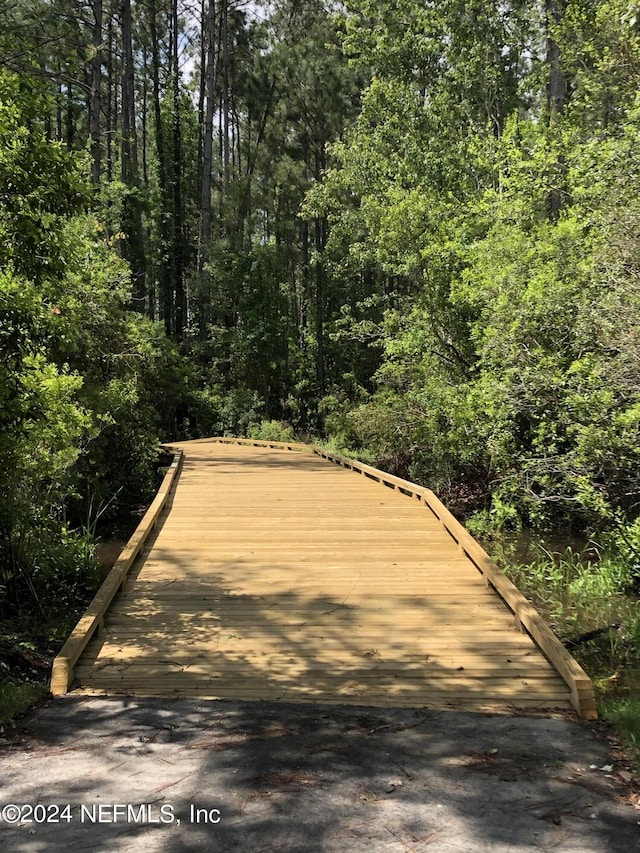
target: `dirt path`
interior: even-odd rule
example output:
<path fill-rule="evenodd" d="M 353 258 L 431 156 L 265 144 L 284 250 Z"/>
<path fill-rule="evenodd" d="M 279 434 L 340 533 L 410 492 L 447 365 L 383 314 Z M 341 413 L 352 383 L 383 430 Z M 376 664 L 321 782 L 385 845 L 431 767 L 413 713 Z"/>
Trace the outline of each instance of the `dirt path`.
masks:
<path fill-rule="evenodd" d="M 257 703 L 66 697 L 44 707 L 24 724 L 21 738 L 0 751 L 0 805 L 46 804 L 35 816 L 60 820 L 44 824 L 23 820 L 12 826 L 0 821 L 0 849 L 18 853 L 49 853 L 53 851 L 167 851 L 315 852 L 476 851 L 589 851 L 627 853 L 640 849 L 640 814 L 612 768 L 607 740 L 595 736 L 591 726 L 561 718 L 512 717 L 462 713 Z M 4 810 L 5 817 L 13 819 L 15 809 Z"/>

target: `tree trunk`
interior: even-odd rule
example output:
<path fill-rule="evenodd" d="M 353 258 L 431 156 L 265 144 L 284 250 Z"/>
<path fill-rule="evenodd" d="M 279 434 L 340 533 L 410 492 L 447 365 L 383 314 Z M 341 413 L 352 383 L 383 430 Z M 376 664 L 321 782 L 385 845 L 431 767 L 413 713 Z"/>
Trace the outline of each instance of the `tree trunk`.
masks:
<path fill-rule="evenodd" d="M 553 122 L 562 112 L 565 103 L 566 93 L 566 82 L 561 63 L 561 54 L 559 45 L 555 39 L 554 30 L 561 22 L 563 10 L 562 5 L 562 0 L 545 0 L 547 36 L 546 45 L 546 60 L 549 71 L 547 87 L 547 100 L 549 123 Z"/>
<path fill-rule="evenodd" d="M 201 0 L 200 7 L 200 60 L 199 75 L 198 98 L 198 134 L 197 163 L 201 166 L 203 162 L 203 143 L 205 115 L 206 79 L 208 47 L 207 36 L 208 26 L 208 6 L 205 0 Z M 197 190 L 199 199 L 201 197 L 202 189 L 202 176 L 199 175 Z"/>
<path fill-rule="evenodd" d="M 102 0 L 92 0 L 92 6 L 94 17 L 92 40 L 93 48 L 95 52 L 92 60 L 91 73 L 90 116 L 90 126 L 92 169 L 92 182 L 95 189 L 99 188 L 101 177 L 101 160 L 102 156 L 101 133 L 101 112 L 102 102 L 101 98 L 102 80 L 102 47 L 103 7 Z"/>
<path fill-rule="evenodd" d="M 316 252 L 315 279 L 316 288 L 315 297 L 316 356 L 316 376 L 319 394 L 323 396 L 325 388 L 325 366 L 324 343 L 324 303 L 325 299 L 324 288 L 324 268 L 322 256 L 325 245 L 325 220 L 318 217 L 315 221 L 315 248 Z"/>
<path fill-rule="evenodd" d="M 200 208 L 200 222 L 197 267 L 199 275 L 199 334 L 202 341 L 206 338 L 208 322 L 208 295 L 205 288 L 204 267 L 210 256 L 212 208 L 213 152 L 214 120 L 216 93 L 216 19 L 215 0 L 209 0 L 205 20 L 203 20 L 203 41 L 206 41 L 206 49 L 203 53 L 204 64 L 202 97 L 203 103 L 202 158 Z"/>
<path fill-rule="evenodd" d="M 560 48 L 556 40 L 554 31 L 561 22 L 563 11 L 563 0 L 545 0 L 547 35 L 547 49 L 546 60 L 548 68 L 547 100 L 549 129 L 553 129 L 558 122 L 564 108 L 567 94 L 566 82 L 562 67 L 562 60 Z M 547 213 L 549 220 L 553 222 L 557 221 L 564 203 L 563 195 L 560 186 L 552 186 L 547 196 Z M 565 169 L 565 164 L 560 154 L 558 164 L 559 180 Z"/>
<path fill-rule="evenodd" d="M 148 195 L 150 191 L 149 185 L 148 164 L 148 128 L 147 124 L 148 88 L 148 57 L 146 45 L 142 50 L 143 68 L 142 110 L 141 122 L 142 142 L 142 179 L 146 194 Z"/>
<path fill-rule="evenodd" d="M 301 291 L 298 298 L 299 308 L 299 317 L 298 321 L 299 333 L 298 344 L 302 353 L 306 355 L 307 349 L 307 329 L 308 323 L 307 316 L 310 286 L 310 263 L 309 240 L 309 223 L 305 218 L 301 225 L 302 260 L 301 269 Z"/>
<path fill-rule="evenodd" d="M 73 103 L 73 90 L 71 82 L 67 82 L 66 95 L 66 116 L 65 139 L 67 147 L 72 150 L 74 145 L 75 131 L 75 127 Z"/>
<path fill-rule="evenodd" d="M 62 127 L 63 123 L 62 114 L 62 99 L 63 95 L 62 84 L 57 84 L 56 105 L 56 141 L 61 142 L 63 138 L 63 132 Z M 62 72 L 60 67 L 58 64 L 58 76 L 60 76 Z"/>
<path fill-rule="evenodd" d="M 186 320 L 186 298 L 184 286 L 183 214 L 182 201 L 182 150 L 180 100 L 180 74 L 178 58 L 178 0 L 173 0 L 172 9 L 173 33 L 172 56 L 173 71 L 172 75 L 173 85 L 173 143 L 172 170 L 174 211 L 173 209 L 174 243 L 175 331 L 175 337 L 180 340 L 183 336 Z"/>
<path fill-rule="evenodd" d="M 113 125 L 112 100 L 113 96 L 112 89 L 112 83 L 114 75 L 113 58 L 113 28 L 112 17 L 109 16 L 107 31 L 107 75 L 106 98 L 106 148 L 107 170 L 107 181 L 111 183 L 113 175 L 113 158 L 112 151 Z"/>
<path fill-rule="evenodd" d="M 133 191 L 126 194 L 123 206 L 123 230 L 126 236 L 124 243 L 124 252 L 132 271 L 132 309 L 144 312 L 146 298 L 142 217 L 138 192 L 139 186 L 135 102 L 135 86 L 132 33 L 131 5 L 130 0 L 122 0 L 121 9 L 122 42 L 123 50 L 122 89 L 122 129 L 121 176 L 124 184 Z"/>
<path fill-rule="evenodd" d="M 159 227 L 160 239 L 159 280 L 159 293 L 162 316 L 167 336 L 172 336 L 174 327 L 173 318 L 173 294 L 170 273 L 170 256 L 171 242 L 169 230 L 168 187 L 164 133 L 161 111 L 160 82 L 160 65 L 159 42 L 157 28 L 157 17 L 156 0 L 150 0 L 149 12 L 151 33 L 153 98 L 155 139 L 156 139 L 158 176 L 160 195 Z"/>
<path fill-rule="evenodd" d="M 315 269 L 315 282 L 316 286 L 315 303 L 316 351 L 316 375 L 319 394 L 323 396 L 325 388 L 324 322 L 325 291 L 324 293 L 325 277 L 323 255 L 326 243 L 327 220 L 323 217 L 315 218 L 315 250 L 316 254 Z M 324 148 L 322 147 L 321 134 L 316 134 L 317 138 L 316 147 L 314 155 L 314 179 L 319 185 L 325 165 L 324 158 Z"/>
<path fill-rule="evenodd" d="M 229 54 L 228 31 L 228 0 L 222 0 L 222 44 L 223 56 L 222 60 L 223 70 L 222 109 L 223 131 L 222 139 L 223 151 L 223 164 L 224 186 L 228 189 L 230 178 L 229 126 Z"/>
<path fill-rule="evenodd" d="M 206 108 L 204 117 L 202 165 L 202 178 L 200 208 L 200 233 L 198 263 L 198 270 L 202 271 L 204 263 L 207 260 L 211 237 L 213 149 L 213 132 L 216 89 L 215 23 L 215 0 L 210 0 L 208 7 L 206 23 L 206 36 L 207 42 L 205 79 L 206 97 Z"/>

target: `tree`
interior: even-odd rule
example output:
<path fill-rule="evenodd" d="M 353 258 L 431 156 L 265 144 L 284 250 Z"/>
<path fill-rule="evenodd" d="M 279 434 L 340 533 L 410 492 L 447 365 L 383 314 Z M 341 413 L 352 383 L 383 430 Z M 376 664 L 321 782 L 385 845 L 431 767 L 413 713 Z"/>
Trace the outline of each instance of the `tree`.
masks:
<path fill-rule="evenodd" d="M 102 148 L 101 125 L 102 103 L 102 67 L 103 57 L 102 53 L 103 35 L 103 5 L 102 0 L 92 0 L 91 7 L 94 18 L 92 36 L 92 45 L 94 53 L 91 65 L 91 89 L 89 113 L 90 117 L 91 152 L 92 160 L 92 180 L 95 188 L 99 188 L 101 179 Z"/>
<path fill-rule="evenodd" d="M 344 317 L 340 335 L 355 342 L 365 333 L 384 348 L 375 394 L 363 397 L 362 382 L 352 388 L 352 403 L 338 395 L 331 399 L 329 425 L 354 447 L 366 448 L 381 463 L 453 494 L 463 485 L 470 506 L 485 495 L 494 523 L 552 526 L 570 517 L 577 528 L 608 523 L 618 513 L 633 513 L 638 489 L 620 471 L 634 466 L 636 394 L 619 396 L 601 382 L 612 368 L 593 324 L 603 313 L 602 293 L 612 290 L 602 277 L 603 236 L 619 217 L 607 192 L 627 145 L 620 142 L 635 124 L 631 79 L 637 80 L 637 38 L 624 19 L 624 3 L 547 3 L 542 17 L 527 3 L 472 9 L 451 1 L 434 7 L 400 0 L 383 9 L 370 2 L 353 2 L 345 19 L 345 48 L 371 76 L 358 121 L 332 152 L 336 163 L 308 198 L 310 211 L 325 212 L 331 229 L 327 253 L 356 290 L 365 274 L 375 289 Z M 634 292 L 629 277 L 622 275 L 618 286 Z M 612 85 L 612 68 L 620 69 L 618 86 Z M 610 423 L 618 438 L 601 430 Z M 623 387 L 636 386 L 627 373 Z"/>
<path fill-rule="evenodd" d="M 145 308 L 146 289 L 145 282 L 145 258 L 140 190 L 137 130 L 135 76 L 132 28 L 131 5 L 130 0 L 121 0 L 122 53 L 123 57 L 121 95 L 122 115 L 121 176 L 125 189 L 123 204 L 123 254 L 131 265 L 134 285 L 132 297 L 132 306 L 143 314 Z"/>

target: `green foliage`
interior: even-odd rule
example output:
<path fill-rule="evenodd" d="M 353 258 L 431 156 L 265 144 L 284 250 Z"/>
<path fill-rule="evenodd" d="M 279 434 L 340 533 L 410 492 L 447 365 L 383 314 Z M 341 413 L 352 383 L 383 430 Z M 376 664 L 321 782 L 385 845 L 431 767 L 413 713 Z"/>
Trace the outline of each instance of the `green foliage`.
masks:
<path fill-rule="evenodd" d="M 336 272 L 354 282 L 365 276 L 380 289 L 381 314 L 346 312 L 339 328 L 341 340 L 355 339 L 368 324 L 383 355 L 365 399 L 355 394 L 327 418 L 327 429 L 355 449 L 366 447 L 380 464 L 424 482 L 478 514 L 484 526 L 549 529 L 568 524 L 575 530 L 604 529 L 619 519 L 634 520 L 640 503 L 638 313 L 638 118 L 636 94 L 640 63 L 640 42 L 624 20 L 625 2 L 566 3 L 557 22 L 542 21 L 530 3 L 511 3 L 508 11 L 470 9 L 454 0 L 429 9 L 407 0 L 383 8 L 358 0 L 344 19 L 344 48 L 358 66 L 372 73 L 356 123 L 333 149 L 335 165 L 307 197 L 308 211 L 326 215 L 332 227 L 327 249 Z M 557 41 L 566 90 L 562 107 L 551 116 L 547 102 L 547 36 Z"/>
<path fill-rule="evenodd" d="M 0 444 L 4 470 L 0 491 L 0 613 L 24 605 L 44 624 L 57 619 L 72 620 L 97 583 L 96 563 L 88 534 L 74 532 L 91 523 L 89 506 L 106 506 L 116 493 L 130 504 L 151 494 L 158 439 L 176 432 L 175 411 L 189 393 L 188 372 L 181 368 L 177 351 L 153 324 L 125 311 L 129 296 L 129 273 L 98 220 L 84 209 L 89 197 L 82 160 L 48 139 L 39 115 L 46 105 L 33 82 L 2 73 L 0 77 Z"/>
<path fill-rule="evenodd" d="M 219 386 L 213 386 L 208 388 L 193 391 L 190 398 L 190 411 L 195 429 L 193 434 L 199 437 L 228 436 L 246 436 L 250 427 L 259 423 L 264 404 L 255 392 L 245 389 L 232 389 L 228 392 Z"/>
<path fill-rule="evenodd" d="M 39 283 L 46 279 L 51 282 L 64 273 L 67 245 L 60 225 L 89 201 L 90 196 L 77 157 L 60 144 L 49 142 L 38 122 L 47 105 L 44 97 L 29 78 L 18 79 L 6 73 L 0 73 L 0 209 L 2 213 L 0 228 L 0 268 L 11 266 L 17 274 Z"/>
<path fill-rule="evenodd" d="M 105 346 L 105 338 L 94 339 L 79 353 L 85 372 L 84 396 L 101 428 L 91 442 L 78 467 L 78 475 L 82 483 L 83 502 L 76 504 L 76 513 L 86 519 L 89 505 L 106 504 L 117 492 L 117 500 L 111 504 L 109 514 L 114 514 L 120 506 L 129 507 L 149 499 L 156 486 L 155 469 L 159 437 L 167 440 L 185 431 L 181 413 L 187 411 L 194 380 L 189 365 L 184 364 L 175 345 L 167 339 L 159 326 L 138 315 L 124 313 L 120 305 L 118 315 L 110 325 L 110 347 L 94 361 L 87 348 L 97 342 Z"/>
<path fill-rule="evenodd" d="M 631 748 L 635 756 L 636 761 L 640 760 L 640 699 L 634 697 L 621 699 L 617 698 L 606 698 L 599 703 L 599 709 L 602 716 L 613 723 L 622 737 L 625 744 Z"/>
<path fill-rule="evenodd" d="M 44 537 L 41 531 L 26 531 L 22 537 L 15 555 L 21 566 L 23 576 L 18 579 L 18 588 L 25 583 L 21 596 L 19 588 L 17 597 L 27 599 L 29 591 L 35 596 L 41 622 L 40 631 L 47 632 L 52 628 L 60 633 L 60 639 L 70 632 L 81 613 L 85 602 L 90 599 L 97 588 L 99 580 L 99 570 L 93 540 L 88 532 L 70 531 L 64 526 L 59 530 L 52 527 Z M 54 638 L 47 636 L 50 642 Z"/>
<path fill-rule="evenodd" d="M 207 285 L 207 309 L 210 319 L 205 336 L 187 342 L 186 350 L 197 372 L 200 391 L 195 402 L 194 416 L 199 435 L 211 434 L 215 427 L 220 435 L 238 429 L 244 434 L 249 423 L 256 421 L 263 406 L 270 415 L 283 414 L 288 379 L 287 374 L 290 342 L 286 290 L 282 277 L 282 252 L 276 244 L 263 245 L 241 255 L 232 254 L 224 245 L 217 246 L 200 286 Z"/>
<path fill-rule="evenodd" d="M 93 581 L 92 557 L 75 527 L 91 527 L 94 509 L 136 504 L 152 493 L 158 438 L 235 434 L 278 440 L 317 430 L 333 446 L 432 487 L 474 520 L 476 530 L 564 529 L 595 536 L 600 545 L 599 560 L 547 559 L 531 572 L 573 618 L 597 601 L 617 608 L 624 594 L 639 587 L 640 425 L 640 42 L 635 5 L 623 0 L 567 0 L 548 16 L 542 4 L 519 0 L 497 4 L 351 1 L 333 17 L 322 2 L 282 0 L 261 20 L 229 8 L 226 52 L 219 43 L 210 217 L 201 198 L 203 127 L 193 95 L 169 67 L 149 68 L 167 57 L 164 33 L 151 45 L 150 8 L 137 4 L 138 39 L 147 59 L 134 88 L 159 110 L 159 125 L 145 119 L 140 182 L 103 181 L 98 195 L 88 189 L 86 158 L 70 150 L 88 131 L 74 77 L 86 84 L 91 33 L 85 21 L 60 15 L 57 2 L 29 0 L 3 15 L 0 32 L 3 56 L 16 40 L 34 70 L 18 76 L 0 72 L 0 450 L 7 471 L 0 486 L 0 611 L 31 597 L 45 601 L 57 587 L 81 598 Z M 129 312 L 132 274 L 120 257 L 122 220 L 134 227 L 143 216 L 134 262 L 147 270 L 146 294 L 135 294 L 180 342 L 169 342 L 157 324 Z M 614 641 L 630 656 L 638 635 L 637 617 L 629 612 Z M 119 34 L 113 18 L 103 56 L 111 84 L 120 70 L 112 46 Z M 37 69 L 64 75 L 64 85 L 45 89 L 33 81 Z M 40 20 L 47 20 L 56 48 L 28 32 Z M 110 137 L 110 171 L 120 174 L 117 133 Z M 182 324 L 177 315 L 184 284 L 189 302 Z M 166 10 L 157 8 L 154 27 L 166 24 Z M 101 220 L 89 211 L 99 197 Z"/>
<path fill-rule="evenodd" d="M 282 442 L 290 442 L 295 440 L 294 431 L 290 424 L 285 423 L 273 420 L 262 420 L 259 424 L 251 425 L 248 430 L 248 437 L 265 441 Z"/>
<path fill-rule="evenodd" d="M 0 304 L 2 327 L 1 377 L 4 396 L 0 421 L 0 448 L 6 468 L 1 487 L 0 516 L 0 568 L 5 595 L 19 596 L 16 584 L 25 582 L 29 588 L 33 571 L 31 540 L 32 532 L 38 530 L 37 543 L 50 542 L 55 533 L 66 498 L 74 489 L 73 468 L 84 446 L 97 432 L 91 415 L 78 399 L 83 380 L 65 365 L 60 367 L 48 360 L 44 343 L 47 336 L 45 330 L 51 316 L 33 285 L 6 273 L 0 276 Z"/>
<path fill-rule="evenodd" d="M 11 684 L 0 681 L 0 726 L 4 726 L 25 712 L 39 700 L 46 697 L 48 690 L 45 686 L 34 684 Z"/>

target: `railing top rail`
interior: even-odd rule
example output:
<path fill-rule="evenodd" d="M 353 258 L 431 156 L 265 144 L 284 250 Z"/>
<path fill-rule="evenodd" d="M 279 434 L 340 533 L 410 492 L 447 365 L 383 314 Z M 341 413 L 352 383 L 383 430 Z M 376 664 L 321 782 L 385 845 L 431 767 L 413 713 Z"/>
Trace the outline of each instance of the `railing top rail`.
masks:
<path fill-rule="evenodd" d="M 517 624 L 524 628 L 562 677 L 570 690 L 572 705 L 581 716 L 588 718 L 597 718 L 597 710 L 593 685 L 590 678 L 561 642 L 533 606 L 507 577 L 479 544 L 430 489 L 384 472 L 371 466 L 314 445 L 313 451 L 324 458 L 363 474 L 410 496 L 420 498 L 436 517 L 448 533 L 495 590 L 515 616 Z"/>
<path fill-rule="evenodd" d="M 284 442 L 259 439 L 230 437 L 226 436 L 216 436 L 216 437 L 188 440 L 188 444 L 208 444 L 215 443 L 234 444 L 259 447 L 267 447 L 273 449 L 281 449 L 294 451 L 311 452 L 315 451 L 313 445 L 297 442 Z M 181 441 L 166 442 L 162 446 L 169 449 L 181 446 Z"/>
<path fill-rule="evenodd" d="M 66 694 L 73 677 L 73 668 L 96 630 L 104 619 L 105 612 L 123 583 L 130 568 L 137 557 L 166 504 L 181 466 L 183 457 L 182 451 L 174 451 L 174 458 L 165 475 L 155 497 L 135 531 L 121 552 L 117 560 L 98 591 L 53 662 L 51 682 L 51 692 L 53 696 Z"/>

